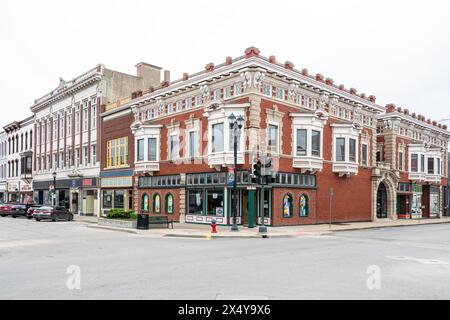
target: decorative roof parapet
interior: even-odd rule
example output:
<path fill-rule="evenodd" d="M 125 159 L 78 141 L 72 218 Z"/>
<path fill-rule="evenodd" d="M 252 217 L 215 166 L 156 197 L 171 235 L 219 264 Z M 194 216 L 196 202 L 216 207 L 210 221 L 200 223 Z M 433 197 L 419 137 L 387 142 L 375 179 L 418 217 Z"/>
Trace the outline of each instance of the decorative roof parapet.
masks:
<path fill-rule="evenodd" d="M 289 73 L 284 76 L 293 77 L 296 73 L 299 77 L 298 81 L 304 81 L 306 85 L 313 87 L 316 86 L 322 90 L 328 91 L 332 94 L 338 95 L 342 92 L 342 98 L 350 100 L 355 99 L 355 103 L 363 103 L 367 100 L 366 106 L 379 111 L 384 111 L 380 106 L 376 104 L 375 96 L 368 97 L 356 95 L 356 89 L 350 98 L 349 91 L 345 90 L 343 85 L 337 87 L 334 82 L 330 77 L 326 82 L 321 74 L 318 78 L 311 76 L 306 68 L 301 71 L 294 69 L 294 64 L 288 61 L 283 64 L 276 61 L 276 57 L 272 55 L 268 58 L 261 56 L 258 48 L 250 47 L 245 50 L 245 55 L 234 59 L 227 57 L 225 63 L 218 65 L 211 63 L 206 65 L 204 71 L 189 75 L 183 75 L 182 79 L 170 82 L 169 87 L 175 91 L 182 89 L 180 88 L 188 87 L 203 81 L 208 78 L 207 74 L 211 73 L 214 77 L 219 74 L 224 67 L 233 68 L 229 65 L 236 64 L 236 69 L 243 68 L 247 65 L 253 67 L 253 63 L 259 59 L 262 65 L 256 65 L 257 67 L 270 68 L 267 62 L 274 65 L 274 68 L 278 68 L 277 72 L 283 73 L 282 68 Z M 157 91 L 161 95 L 167 94 L 167 87 L 159 86 L 161 87 L 155 88 L 153 92 Z M 140 99 L 139 103 L 143 103 L 155 97 L 146 97 L 146 99 Z M 246 64 L 245 60 L 250 58 L 255 59 L 251 62 Z M 154 93 L 152 96 L 156 96 Z"/>
<path fill-rule="evenodd" d="M 252 46 L 248 48 L 245 51 L 245 58 L 251 58 L 249 57 L 259 56 L 260 52 L 261 51 L 257 48 Z"/>

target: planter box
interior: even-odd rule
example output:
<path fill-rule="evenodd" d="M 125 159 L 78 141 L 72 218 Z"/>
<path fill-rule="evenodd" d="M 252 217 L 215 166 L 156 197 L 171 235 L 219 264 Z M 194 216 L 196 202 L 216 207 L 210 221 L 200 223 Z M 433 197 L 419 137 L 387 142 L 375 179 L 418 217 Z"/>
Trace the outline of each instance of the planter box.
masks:
<path fill-rule="evenodd" d="M 119 220 L 111 219 L 99 218 L 98 221 L 98 225 L 102 226 L 106 226 L 119 228 L 132 229 L 136 229 L 137 227 L 137 221 L 133 220 Z"/>

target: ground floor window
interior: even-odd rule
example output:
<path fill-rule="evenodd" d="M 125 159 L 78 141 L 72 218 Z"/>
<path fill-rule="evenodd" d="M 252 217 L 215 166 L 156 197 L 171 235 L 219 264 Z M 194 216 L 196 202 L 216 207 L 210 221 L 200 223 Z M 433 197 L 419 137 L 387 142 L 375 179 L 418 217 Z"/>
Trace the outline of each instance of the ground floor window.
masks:
<path fill-rule="evenodd" d="M 308 217 L 309 213 L 309 200 L 308 195 L 305 194 L 301 194 L 299 200 L 300 212 L 300 217 Z"/>
<path fill-rule="evenodd" d="M 224 194 L 223 190 L 208 190 L 207 193 L 207 215 L 214 215 L 223 216 L 224 210 Z"/>
<path fill-rule="evenodd" d="M 153 195 L 153 213 L 158 214 L 162 213 L 161 212 L 161 197 L 158 192 Z"/>
<path fill-rule="evenodd" d="M 190 214 L 199 215 L 203 215 L 203 205 L 204 199 L 203 194 L 203 190 L 189 190 L 188 193 L 188 213 Z"/>
<path fill-rule="evenodd" d="M 165 201 L 165 210 L 166 214 L 173 214 L 174 212 L 174 198 L 172 194 L 170 193 L 169 192 L 166 196 Z"/>
<path fill-rule="evenodd" d="M 439 188 L 435 188 L 431 187 L 430 190 L 430 214 L 439 214 L 440 210 L 440 192 Z"/>
<path fill-rule="evenodd" d="M 115 190 L 114 193 L 114 208 L 123 209 L 124 207 L 124 202 L 125 192 L 122 190 Z"/>
<path fill-rule="evenodd" d="M 113 208 L 113 191 L 111 190 L 104 190 L 103 193 L 103 208 L 108 209 Z"/>
<path fill-rule="evenodd" d="M 283 197 L 283 216 L 284 218 L 288 218 L 293 217 L 293 198 L 291 194 L 285 194 Z"/>
<path fill-rule="evenodd" d="M 141 204 L 141 212 L 144 213 L 149 213 L 149 197 L 147 193 L 145 193 L 142 195 Z"/>

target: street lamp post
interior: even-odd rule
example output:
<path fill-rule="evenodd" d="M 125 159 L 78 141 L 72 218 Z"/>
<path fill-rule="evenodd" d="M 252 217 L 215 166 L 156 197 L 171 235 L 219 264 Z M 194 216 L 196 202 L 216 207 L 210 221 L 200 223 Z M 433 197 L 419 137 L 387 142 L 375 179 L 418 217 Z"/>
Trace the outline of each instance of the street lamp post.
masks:
<path fill-rule="evenodd" d="M 236 219 L 238 208 L 238 204 L 236 200 L 237 190 L 237 140 L 240 135 L 243 126 L 244 118 L 241 116 L 237 117 L 232 113 L 228 118 L 229 123 L 230 127 L 230 132 L 233 136 L 233 140 L 234 142 L 233 147 L 234 155 L 233 178 L 233 194 L 232 203 L 233 215 L 231 231 L 239 231 L 237 224 Z"/>
<path fill-rule="evenodd" d="M 55 171 L 52 173 L 53 177 L 53 202 L 52 200 L 53 206 L 56 206 L 56 175 L 57 175 Z"/>

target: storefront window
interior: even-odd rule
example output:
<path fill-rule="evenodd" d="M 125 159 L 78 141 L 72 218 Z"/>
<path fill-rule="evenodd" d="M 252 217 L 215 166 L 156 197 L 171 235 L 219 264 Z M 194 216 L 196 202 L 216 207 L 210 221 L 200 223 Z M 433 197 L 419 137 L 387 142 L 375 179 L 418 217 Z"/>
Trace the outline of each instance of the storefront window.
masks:
<path fill-rule="evenodd" d="M 114 193 L 114 208 L 118 208 L 123 209 L 124 207 L 124 191 L 122 190 L 116 190 Z"/>
<path fill-rule="evenodd" d="M 148 194 L 144 193 L 141 200 L 141 212 L 144 213 L 149 213 L 149 198 Z"/>
<path fill-rule="evenodd" d="M 158 214 L 162 213 L 161 212 L 161 195 L 160 197 L 159 193 L 155 193 L 153 197 L 153 213 Z"/>
<path fill-rule="evenodd" d="M 433 214 L 439 214 L 440 208 L 440 192 L 439 188 L 434 187 L 430 187 L 430 213 Z"/>
<path fill-rule="evenodd" d="M 165 202 L 166 214 L 173 214 L 174 212 L 174 199 L 173 195 L 169 193 L 166 196 Z"/>
<path fill-rule="evenodd" d="M 300 200 L 300 217 L 308 217 L 309 213 L 309 199 L 307 195 L 305 194 L 301 194 L 300 197 L 299 202 Z"/>
<path fill-rule="evenodd" d="M 199 190 L 189 190 L 189 194 L 188 199 L 189 204 L 188 213 L 191 214 L 202 215 L 203 213 L 203 191 Z"/>
<path fill-rule="evenodd" d="M 293 200 L 292 195 L 288 194 L 285 194 L 283 198 L 283 216 L 284 218 L 288 218 L 293 216 Z"/>
<path fill-rule="evenodd" d="M 111 191 L 106 190 L 104 191 L 103 192 L 103 208 L 112 208 L 113 206 L 113 202 L 112 204 L 113 198 L 113 192 Z"/>
<path fill-rule="evenodd" d="M 223 216 L 224 210 L 224 194 L 223 190 L 211 190 L 207 191 L 207 215 L 214 215 Z"/>

